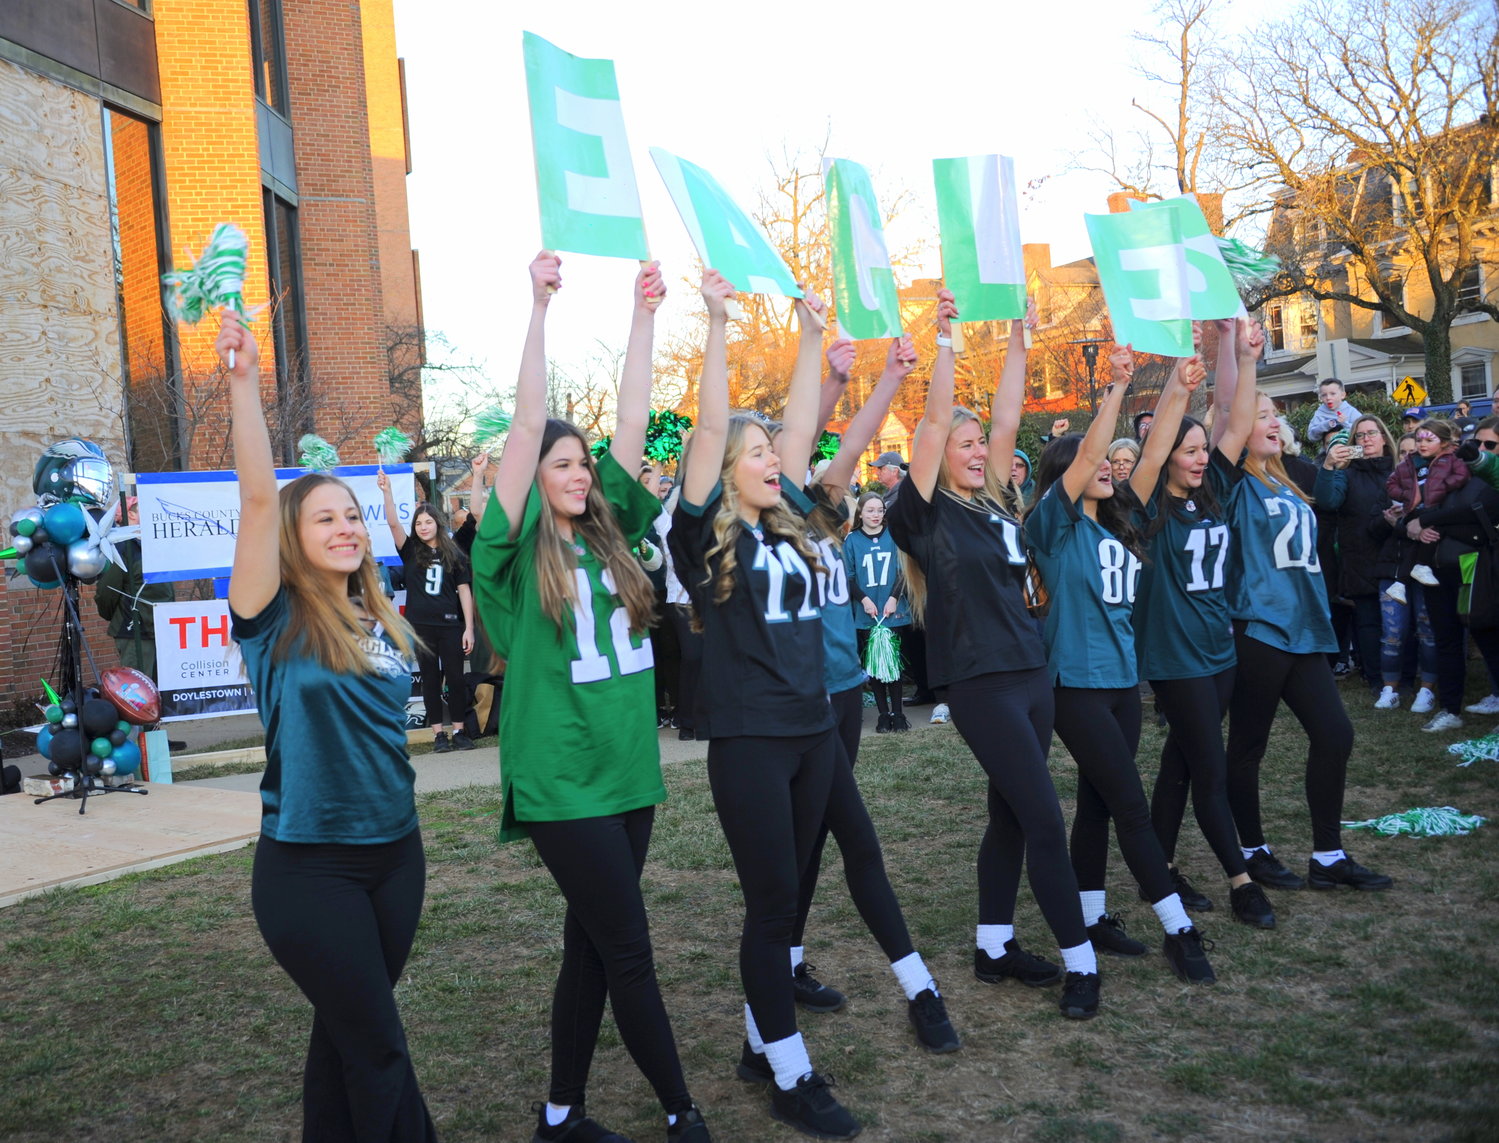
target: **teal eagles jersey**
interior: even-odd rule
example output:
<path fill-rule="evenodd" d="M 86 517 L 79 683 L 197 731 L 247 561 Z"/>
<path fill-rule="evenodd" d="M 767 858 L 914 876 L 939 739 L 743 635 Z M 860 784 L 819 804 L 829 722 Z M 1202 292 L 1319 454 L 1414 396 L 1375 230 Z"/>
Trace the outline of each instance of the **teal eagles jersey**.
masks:
<path fill-rule="evenodd" d="M 900 571 L 897 546 L 886 528 L 873 536 L 856 527 L 844 540 L 843 557 L 848 577 L 856 583 L 859 589 L 873 604 L 881 615 L 891 595 L 897 590 Z M 910 625 L 910 614 L 903 591 L 898 599 L 896 609 L 885 622 L 885 626 L 896 627 Z M 853 604 L 854 621 L 859 629 L 870 629 L 876 624 L 858 601 Z"/>
<path fill-rule="evenodd" d="M 1211 514 L 1196 500 L 1174 501 L 1166 491 L 1164 473 L 1155 493 L 1145 507 L 1141 529 L 1150 527 L 1162 512 L 1166 520 L 1151 539 L 1136 604 L 1134 625 L 1141 676 L 1150 681 L 1206 677 L 1234 666 L 1236 659 L 1226 586 L 1231 536 L 1226 512 Z"/>
<path fill-rule="evenodd" d="M 822 569 L 817 572 L 823 603 L 821 614 L 824 649 L 824 682 L 830 696 L 864 685 L 868 677 L 859 658 L 857 636 L 847 576 L 844 569 L 844 545 L 847 541 L 820 535 L 812 530 L 808 540 L 817 548 Z M 813 503 L 831 513 L 841 527 L 847 524 L 848 510 L 845 500 L 835 501 L 825 486 L 818 484 L 803 490 Z"/>
<path fill-rule="evenodd" d="M 1287 487 L 1268 484 L 1249 474 L 1214 449 L 1209 473 L 1225 491 L 1224 501 L 1233 537 L 1227 575 L 1228 604 L 1232 619 L 1246 621 L 1246 635 L 1268 645 L 1294 654 L 1329 653 L 1337 650 L 1317 548 L 1317 523 L 1312 508 Z"/>
<path fill-rule="evenodd" d="M 1132 618 L 1141 566 L 1140 560 L 1100 524 L 1084 515 L 1079 504 L 1068 501 L 1060 484 L 1054 484 L 1025 518 L 1024 535 L 1051 599 L 1043 634 L 1051 678 L 1055 686 L 1101 689 L 1135 686 L 1138 680 Z"/>

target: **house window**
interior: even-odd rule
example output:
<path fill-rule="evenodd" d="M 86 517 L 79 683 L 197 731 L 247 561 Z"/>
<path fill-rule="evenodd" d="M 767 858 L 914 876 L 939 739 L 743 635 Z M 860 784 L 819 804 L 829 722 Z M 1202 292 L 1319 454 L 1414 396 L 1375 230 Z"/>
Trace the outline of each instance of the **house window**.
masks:
<path fill-rule="evenodd" d="M 1267 341 L 1270 348 L 1274 350 L 1285 350 L 1284 302 L 1279 299 L 1266 303 L 1265 312 L 1265 329 Z"/>
<path fill-rule="evenodd" d="M 275 357 L 277 400 L 274 444 L 285 463 L 291 463 L 296 455 L 296 442 L 303 433 L 314 431 L 311 389 L 307 368 L 305 306 L 296 208 L 267 189 L 263 196 L 271 304 L 270 313 Z"/>
<path fill-rule="evenodd" d="M 1490 363 L 1480 360 L 1463 362 L 1455 366 L 1458 376 L 1457 389 L 1462 397 L 1473 398 L 1485 398 L 1489 396 L 1490 388 L 1488 375 Z"/>
<path fill-rule="evenodd" d="M 1462 273 L 1457 282 L 1457 301 L 1460 306 L 1466 304 L 1476 304 L 1482 301 L 1483 295 L 1483 280 L 1482 269 L 1479 264 L 1474 264 Z"/>
<path fill-rule="evenodd" d="M 1407 327 L 1401 322 L 1393 318 L 1383 310 L 1375 310 L 1374 314 L 1373 331 L 1376 336 L 1383 334 L 1387 335 L 1408 332 Z M 1387 285 L 1393 301 L 1403 307 L 1405 295 L 1405 283 L 1401 280 L 1393 280 Z"/>
<path fill-rule="evenodd" d="M 1319 332 L 1319 324 L 1320 310 L 1318 302 L 1311 299 L 1303 300 L 1299 313 L 1299 331 L 1303 345 L 1316 342 Z"/>
<path fill-rule="evenodd" d="M 182 467 L 180 387 L 174 325 L 166 315 L 160 281 L 169 259 L 162 192 L 159 126 L 106 106 L 102 112 L 120 351 L 120 365 L 129 463 L 134 471 L 164 471 Z"/>
<path fill-rule="evenodd" d="M 248 0 L 248 5 L 255 90 L 257 96 L 285 118 L 290 119 L 281 0 Z"/>

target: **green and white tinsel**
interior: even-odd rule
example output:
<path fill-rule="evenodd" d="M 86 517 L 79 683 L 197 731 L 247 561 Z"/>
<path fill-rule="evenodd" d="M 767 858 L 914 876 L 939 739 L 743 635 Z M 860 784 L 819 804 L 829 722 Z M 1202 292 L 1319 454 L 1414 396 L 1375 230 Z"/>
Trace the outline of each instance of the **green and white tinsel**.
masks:
<path fill-rule="evenodd" d="M 172 311 L 177 320 L 190 324 L 196 324 L 220 306 L 244 314 L 243 292 L 248 241 L 243 231 L 230 223 L 220 223 L 215 228 L 204 250 L 189 269 L 163 274 L 163 282 L 171 292 L 169 299 Z"/>
<path fill-rule="evenodd" d="M 482 451 L 489 451 L 500 437 L 507 433 L 512 423 L 512 415 L 496 405 L 476 415 L 474 422 L 474 436 L 477 447 Z"/>
<path fill-rule="evenodd" d="M 1253 248 L 1237 239 L 1217 237 L 1219 252 L 1235 283 L 1241 292 L 1255 289 L 1269 283 L 1281 271 L 1281 260 L 1276 256 Z"/>
<path fill-rule="evenodd" d="M 325 472 L 330 471 L 339 465 L 340 459 L 336 449 L 324 439 L 314 434 L 305 434 L 298 440 L 299 458 L 299 466 L 310 471 Z"/>
<path fill-rule="evenodd" d="M 1499 761 L 1499 731 L 1486 736 L 1449 745 L 1448 752 L 1460 758 L 1459 766 L 1464 767 L 1470 766 L 1474 761 Z"/>
<path fill-rule="evenodd" d="M 1486 822 L 1486 818 L 1478 815 L 1465 815 L 1455 808 L 1448 806 L 1417 808 L 1361 822 L 1344 821 L 1342 826 L 1352 829 L 1364 829 L 1388 836 L 1405 835 L 1418 837 L 1467 836 Z"/>
<path fill-rule="evenodd" d="M 890 683 L 899 681 L 901 673 L 900 640 L 893 630 L 885 626 L 882 619 L 870 631 L 863 667 L 875 681 Z"/>
<path fill-rule="evenodd" d="M 381 465 L 394 465 L 400 463 L 412 447 L 413 439 L 396 426 L 390 426 L 376 434 L 373 442 Z"/>

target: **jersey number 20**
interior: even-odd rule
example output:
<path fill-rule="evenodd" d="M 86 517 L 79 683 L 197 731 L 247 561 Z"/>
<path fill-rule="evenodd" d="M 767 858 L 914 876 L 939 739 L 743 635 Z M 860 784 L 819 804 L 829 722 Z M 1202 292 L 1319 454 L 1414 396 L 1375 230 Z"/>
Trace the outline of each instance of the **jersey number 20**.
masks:
<path fill-rule="evenodd" d="M 608 679 L 613 674 L 609 657 L 597 649 L 597 622 L 593 605 L 594 595 L 592 586 L 584 569 L 575 568 L 574 626 L 579 656 L 571 661 L 571 677 L 574 684 L 592 683 Z M 622 605 L 615 605 L 606 618 L 621 675 L 630 675 L 653 667 L 653 648 L 647 637 L 640 647 L 633 646 L 630 638 L 628 610 Z M 604 568 L 601 578 L 604 587 L 617 599 L 617 589 L 611 572 Z"/>
<path fill-rule="evenodd" d="M 1289 512 L 1289 517 L 1281 527 L 1272 545 L 1276 568 L 1282 570 L 1302 568 L 1311 573 L 1320 573 L 1320 563 L 1313 532 L 1314 516 L 1312 510 L 1299 500 L 1293 501 L 1276 497 L 1266 497 L 1263 501 L 1268 517 L 1273 519 Z"/>

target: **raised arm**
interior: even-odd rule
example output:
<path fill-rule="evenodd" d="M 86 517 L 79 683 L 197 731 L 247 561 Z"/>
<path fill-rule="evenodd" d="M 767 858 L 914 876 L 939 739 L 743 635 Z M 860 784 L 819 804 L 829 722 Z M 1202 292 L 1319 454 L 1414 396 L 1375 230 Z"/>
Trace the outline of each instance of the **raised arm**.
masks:
<path fill-rule="evenodd" d="M 699 413 L 683 472 L 681 494 L 690 504 L 702 506 L 719 478 L 725 450 L 729 415 L 726 330 L 727 316 L 725 303 L 735 292 L 731 283 L 715 270 L 707 269 L 703 276 L 702 293 L 708 312 L 708 331 L 698 395 Z"/>
<path fill-rule="evenodd" d="M 272 451 L 259 393 L 258 344 L 237 313 L 225 312 L 215 348 L 227 369 L 230 353 L 234 355 L 234 366 L 228 369 L 231 395 L 232 437 L 240 500 L 240 512 L 228 598 L 233 613 L 248 618 L 260 614 L 275 596 L 281 585 L 279 498 Z"/>
<path fill-rule="evenodd" d="M 797 354 L 782 419 L 783 424 L 777 447 L 782 470 L 799 488 L 805 480 L 808 464 L 823 424 L 818 415 L 823 332 L 826 322 L 826 305 L 815 295 L 809 292 L 794 303 L 800 329 Z"/>
<path fill-rule="evenodd" d="M 1162 470 L 1168 462 L 1179 427 L 1189 405 L 1191 394 L 1199 388 L 1206 376 L 1205 367 L 1200 356 L 1179 359 L 1156 406 L 1154 420 L 1142 450 L 1142 454 L 1129 479 L 1130 487 L 1142 501 L 1154 494 Z"/>
<path fill-rule="evenodd" d="M 1002 476 L 1001 483 L 1007 483 L 1013 460 L 1023 410 L 1027 352 L 1024 331 L 1035 328 L 1038 318 L 1036 303 L 1030 298 L 1024 320 L 1010 322 L 1009 342 L 1005 361 L 991 406 L 991 422 L 987 465 Z"/>
<path fill-rule="evenodd" d="M 850 379 L 850 372 L 856 357 L 856 349 L 852 340 L 841 336 L 828 347 L 825 354 L 828 367 L 821 386 L 818 419 L 820 430 L 825 429 Z"/>
<path fill-rule="evenodd" d="M 1100 468 L 1104 464 L 1122 406 L 1134 369 L 1134 357 L 1132 348 L 1118 346 L 1110 358 L 1112 382 L 1104 389 L 1103 398 L 1073 460 L 1061 478 L 1062 488 L 1069 501 L 1076 502 L 1090 482 L 1098 478 Z"/>
<path fill-rule="evenodd" d="M 469 510 L 476 527 L 482 522 L 484 511 L 487 506 L 486 489 L 484 477 L 489 464 L 489 452 L 481 452 L 471 463 L 472 475 L 469 503 Z"/>
<path fill-rule="evenodd" d="M 397 553 L 401 550 L 407 540 L 407 532 L 399 521 L 391 483 L 387 474 L 382 470 L 377 475 L 377 485 L 383 494 L 385 515 Z"/>
<path fill-rule="evenodd" d="M 1215 398 L 1217 408 L 1213 444 L 1232 462 L 1237 464 L 1253 427 L 1257 407 L 1256 379 L 1256 363 L 1264 346 L 1264 333 L 1258 322 L 1241 318 L 1231 321 L 1219 321 L 1220 339 Z"/>
<path fill-rule="evenodd" d="M 947 439 L 951 429 L 955 372 L 955 359 L 951 343 L 951 322 L 959 315 L 953 292 L 941 288 L 938 292 L 937 325 L 939 339 L 928 387 L 924 416 L 915 431 L 907 479 L 926 501 L 930 502 L 936 487 Z"/>
<path fill-rule="evenodd" d="M 509 538 L 513 539 L 519 532 L 526 501 L 535 478 L 546 420 L 546 359 L 544 337 L 544 322 L 552 292 L 560 288 L 560 258 L 548 251 L 542 251 L 529 266 L 533 295 L 531 316 L 518 375 L 514 413 L 498 467 L 494 489 L 509 524 Z"/>
<path fill-rule="evenodd" d="M 913 343 L 908 335 L 892 341 L 887 352 L 887 360 L 881 376 L 870 396 L 849 424 L 837 452 L 822 476 L 823 485 L 841 492 L 846 489 L 866 448 L 883 423 L 896 391 L 915 366 L 917 357 Z"/>
<path fill-rule="evenodd" d="M 643 457 L 652 382 L 652 349 L 655 313 L 664 296 L 665 288 L 658 262 L 652 262 L 642 268 L 635 281 L 631 326 L 619 387 L 615 430 L 610 448 L 611 455 L 625 470 L 633 473 Z"/>

